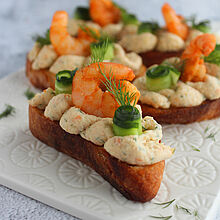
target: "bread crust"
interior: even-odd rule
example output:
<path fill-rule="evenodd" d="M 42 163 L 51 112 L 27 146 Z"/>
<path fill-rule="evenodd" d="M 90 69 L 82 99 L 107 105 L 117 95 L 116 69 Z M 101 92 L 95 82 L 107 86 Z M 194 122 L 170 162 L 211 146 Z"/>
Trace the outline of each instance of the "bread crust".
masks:
<path fill-rule="evenodd" d="M 96 145 L 84 139 L 79 135 L 69 134 L 62 129 L 57 121 L 52 121 L 44 116 L 43 111 L 33 106 L 29 106 L 29 126 L 31 131 L 34 136 L 46 144 L 82 162 L 93 169 L 98 173 L 114 187 L 124 195 L 128 199 L 140 202 L 147 202 L 155 197 L 159 189 L 162 180 L 165 163 L 164 161 L 159 162 L 152 165 L 142 166 L 133 166 L 123 162 L 113 157 L 102 147 Z"/>
<path fill-rule="evenodd" d="M 49 87 L 53 89 L 55 89 L 55 74 L 49 71 L 49 69 L 45 69 L 33 70 L 32 67 L 32 63 L 27 57 L 26 59 L 26 75 L 29 79 L 32 85 L 35 87 L 43 90 L 48 88 Z"/>
<path fill-rule="evenodd" d="M 162 52 L 154 50 L 152 51 L 150 51 L 143 53 L 138 54 L 142 57 L 144 65 L 147 67 L 152 66 L 150 65 L 158 64 L 162 63 L 165 59 L 172 57 L 180 57 L 183 51 L 184 50 L 169 52 Z"/>
<path fill-rule="evenodd" d="M 151 106 L 145 104 L 139 103 L 140 104 L 142 108 L 142 112 L 143 116 L 150 116 L 154 117 L 155 120 L 160 123 L 171 124 L 186 124 L 196 122 L 213 119 L 219 117 L 220 117 L 220 97 L 219 99 L 213 100 L 207 100 L 205 101 L 201 104 L 197 106 L 191 107 L 171 107 L 168 109 L 157 109 Z"/>

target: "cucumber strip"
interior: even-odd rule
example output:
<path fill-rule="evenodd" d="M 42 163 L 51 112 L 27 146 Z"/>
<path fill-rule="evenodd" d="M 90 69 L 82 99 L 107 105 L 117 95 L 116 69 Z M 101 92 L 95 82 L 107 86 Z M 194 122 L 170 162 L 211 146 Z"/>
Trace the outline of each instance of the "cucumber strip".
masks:
<path fill-rule="evenodd" d="M 130 106 L 120 106 L 115 112 L 115 114 L 113 120 L 113 131 L 116 136 L 138 135 L 140 135 L 142 132 L 141 117 L 139 112 L 137 108 L 134 107 L 129 105 Z"/>
<path fill-rule="evenodd" d="M 61 71 L 56 74 L 55 89 L 56 94 L 64 93 L 67 94 L 71 94 L 72 92 L 72 81 L 75 74 L 77 70 L 77 68 L 72 71 L 66 70 Z"/>
<path fill-rule="evenodd" d="M 180 72 L 176 69 L 169 66 L 162 65 L 158 65 L 160 66 L 153 67 L 149 69 L 146 73 L 146 88 L 150 91 L 156 91 L 156 92 L 160 90 L 170 88 L 177 83 L 178 80 L 180 76 Z"/>
<path fill-rule="evenodd" d="M 85 21 L 90 20 L 91 20 L 91 18 L 89 12 L 89 8 L 83 7 L 77 7 L 74 12 L 74 18 L 76 19 L 87 20 Z"/>

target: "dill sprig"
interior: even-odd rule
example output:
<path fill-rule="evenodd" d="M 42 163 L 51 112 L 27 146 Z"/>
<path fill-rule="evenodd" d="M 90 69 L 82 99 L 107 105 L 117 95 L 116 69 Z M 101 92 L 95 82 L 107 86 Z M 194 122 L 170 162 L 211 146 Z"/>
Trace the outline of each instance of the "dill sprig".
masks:
<path fill-rule="evenodd" d="M 41 48 L 42 47 L 45 45 L 50 45 L 51 44 L 50 37 L 50 30 L 49 29 L 45 32 L 44 36 L 37 35 L 33 37 L 33 40 L 40 44 Z"/>
<path fill-rule="evenodd" d="M 91 44 L 92 47 L 91 52 L 91 60 L 90 64 L 94 63 L 103 62 L 103 61 L 105 57 L 105 55 L 110 43 L 111 43 L 111 42 L 108 38 L 104 40 L 97 43 Z"/>
<path fill-rule="evenodd" d="M 28 88 L 24 93 L 24 94 L 28 100 L 32 99 L 35 95 L 36 94 L 29 89 L 31 88 Z"/>
<path fill-rule="evenodd" d="M 211 140 L 215 141 L 215 135 L 218 133 L 216 132 L 212 133 L 209 134 L 209 135 L 204 138 L 209 139 L 213 139 Z"/>
<path fill-rule="evenodd" d="M 153 215 L 149 216 L 149 217 L 157 219 L 168 220 L 173 217 L 171 216 L 173 215 L 169 216 L 151 216 Z"/>
<path fill-rule="evenodd" d="M 189 25 L 194 29 L 196 29 L 204 33 L 210 32 L 210 22 L 209 20 L 205 20 L 198 22 L 196 18 L 196 15 L 193 15 L 185 19 L 185 22 L 189 24 L 187 25 Z"/>
<path fill-rule="evenodd" d="M 154 204 L 163 206 L 163 208 L 166 208 L 170 206 L 175 200 L 175 199 L 172 200 L 167 202 L 161 203 L 154 203 Z"/>
<path fill-rule="evenodd" d="M 106 88 L 108 92 L 112 94 L 113 95 L 120 106 L 130 105 L 131 107 L 131 102 L 134 101 L 133 106 L 135 105 L 137 97 L 136 98 L 136 93 L 131 93 L 127 91 L 125 86 L 123 82 L 124 81 L 119 80 L 118 84 L 116 80 L 113 76 L 113 74 L 110 69 L 109 78 L 106 76 L 105 71 L 102 70 L 99 64 L 98 63 L 100 73 L 103 75 L 106 81 L 107 82 L 102 81 L 102 82 Z"/>
<path fill-rule="evenodd" d="M 199 210 L 194 210 L 194 211 L 179 205 L 176 205 L 176 209 L 178 210 L 182 210 L 183 211 L 187 214 L 192 215 L 195 217 L 197 218 L 195 219 L 200 219 L 200 217 L 198 211 Z"/>
<path fill-rule="evenodd" d="M 178 205 L 176 205 L 176 209 L 178 210 L 182 210 L 188 214 L 192 215 L 192 214 L 191 210 L 188 209 L 182 206 Z"/>
<path fill-rule="evenodd" d="M 0 119 L 1 119 L 10 115 L 13 115 L 15 112 L 15 108 L 12 106 L 8 104 L 4 105 L 6 106 L 5 110 L 0 114 Z"/>
<path fill-rule="evenodd" d="M 204 133 L 207 133 L 209 129 L 209 126 L 207 126 L 204 131 Z"/>
<path fill-rule="evenodd" d="M 96 40 L 99 40 L 100 38 L 100 36 L 93 30 L 86 25 L 84 24 L 79 24 L 80 29 L 86 33 L 88 35 Z"/>
<path fill-rule="evenodd" d="M 200 149 L 192 145 L 191 146 L 191 147 L 193 151 L 197 151 L 200 152 Z"/>

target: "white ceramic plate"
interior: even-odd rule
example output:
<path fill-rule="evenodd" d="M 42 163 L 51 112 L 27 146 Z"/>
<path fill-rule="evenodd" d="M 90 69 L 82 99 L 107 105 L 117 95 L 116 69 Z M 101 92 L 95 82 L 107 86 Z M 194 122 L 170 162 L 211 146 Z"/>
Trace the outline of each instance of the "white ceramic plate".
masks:
<path fill-rule="evenodd" d="M 16 114 L 0 120 L 0 183 L 23 194 L 31 197 L 63 211 L 83 219 L 96 220 L 101 219 L 110 220 L 143 220 L 152 219 L 149 215 L 160 216 L 173 216 L 173 219 L 196 219 L 193 213 L 196 209 L 201 219 L 211 219 L 220 203 L 217 198 L 217 194 L 220 189 L 220 119 L 186 125 L 168 125 L 164 126 L 164 142 L 176 148 L 175 156 L 166 162 L 166 167 L 162 184 L 157 196 L 153 201 L 143 204 L 139 203 L 135 203 L 126 199 L 109 184 L 93 171 L 79 162 L 63 154 L 58 152 L 42 143 L 32 136 L 28 127 L 28 103 L 24 94 L 25 90 L 29 87 L 35 91 L 30 85 L 25 77 L 24 69 L 0 81 L 0 113 L 4 108 L 4 104 L 12 104 L 16 109 Z M 165 202 L 176 199 L 169 207 L 163 209 L 162 207 L 153 203 L 157 202 Z M 191 215 L 183 210 L 176 210 L 176 204 L 184 207 L 190 210 Z M 207 137 L 215 132 L 215 140 Z M 201 151 L 194 151 L 193 147 L 197 148 Z"/>

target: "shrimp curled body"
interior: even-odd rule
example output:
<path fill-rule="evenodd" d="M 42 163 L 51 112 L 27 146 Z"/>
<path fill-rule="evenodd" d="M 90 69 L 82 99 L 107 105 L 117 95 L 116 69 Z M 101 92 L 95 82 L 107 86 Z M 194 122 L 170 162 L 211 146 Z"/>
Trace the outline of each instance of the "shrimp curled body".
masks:
<path fill-rule="evenodd" d="M 173 8 L 167 3 L 165 3 L 162 8 L 162 13 L 164 17 L 168 31 L 179 36 L 180 37 L 185 41 L 188 35 L 189 30 L 188 26 L 184 23 L 184 20 L 182 16 L 177 15 Z"/>
<path fill-rule="evenodd" d="M 50 39 L 53 46 L 56 52 L 60 55 L 66 55 L 71 54 L 84 56 L 88 56 L 90 52 L 90 44 L 91 42 L 87 39 L 76 37 L 75 38 L 70 35 L 67 30 L 68 19 L 68 15 L 67 12 L 63 11 L 56 11 L 54 14 L 51 25 L 50 30 Z"/>
<path fill-rule="evenodd" d="M 200 35 L 193 40 L 192 40 L 188 46 L 184 51 L 181 57 L 182 60 L 184 60 L 184 70 L 181 76 L 181 80 L 185 82 L 188 81 L 196 82 L 200 81 L 204 81 L 206 78 L 206 67 L 202 58 L 202 56 L 208 56 L 215 48 L 216 43 L 216 39 L 214 35 L 212 34 L 202 34 L 204 35 Z"/>
<path fill-rule="evenodd" d="M 102 26 L 103 26 L 114 23 L 118 23 L 120 19 L 120 10 L 115 6 L 111 0 L 90 0 L 90 15 L 93 21 L 97 23 Z"/>
<path fill-rule="evenodd" d="M 115 99 L 112 94 L 107 91 L 103 91 L 102 83 L 106 81 L 105 77 L 101 74 L 100 70 L 105 73 L 106 77 L 109 78 L 111 77 L 111 73 L 116 82 L 123 80 L 122 82 L 127 92 L 131 93 L 135 93 L 135 98 L 134 96 L 133 102 L 138 100 L 140 96 L 139 92 L 134 85 L 129 82 L 134 79 L 135 75 L 131 69 L 121 64 L 111 63 L 101 62 L 103 63 L 94 63 L 77 71 L 73 79 L 72 98 L 73 104 L 80 109 L 86 113 L 101 117 L 109 117 L 113 118 L 115 110 L 119 107 L 118 103 Z"/>

